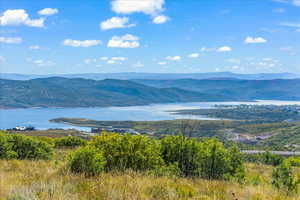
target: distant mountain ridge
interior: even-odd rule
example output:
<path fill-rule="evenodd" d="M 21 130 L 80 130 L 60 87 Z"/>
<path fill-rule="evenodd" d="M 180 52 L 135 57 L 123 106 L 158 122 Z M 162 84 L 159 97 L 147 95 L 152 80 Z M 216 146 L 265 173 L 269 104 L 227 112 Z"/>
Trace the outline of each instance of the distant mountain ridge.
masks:
<path fill-rule="evenodd" d="M 205 79 L 207 80 L 184 79 L 180 79 L 178 80 L 132 80 L 138 83 L 158 88 L 168 87 L 173 86 L 171 87 L 179 88 L 185 90 L 203 93 L 208 94 L 215 94 L 222 95 L 226 97 L 232 97 L 239 100 L 246 100 L 244 99 L 252 100 L 261 99 L 268 100 L 300 100 L 300 79 L 285 79 L 263 80 L 242 80 L 236 79 L 226 80 L 218 79 L 220 80 Z"/>
<path fill-rule="evenodd" d="M 118 80 L 108 79 L 99 81 L 83 79 L 71 79 L 56 77 L 48 78 L 28 80 L 24 81 L 0 79 L 0 108 L 17 108 L 40 107 L 95 107 L 118 106 L 127 106 L 144 105 L 154 103 L 190 102 L 191 101 L 215 101 L 228 99 L 220 95 L 212 95 L 202 94 L 198 92 L 188 91 L 176 88 L 156 88 L 125 80 Z"/>
<path fill-rule="evenodd" d="M 97 73 L 75 74 L 61 74 L 39 75 L 28 75 L 24 74 L 4 73 L 0 73 L 0 79 L 23 80 L 29 80 L 39 78 L 59 77 L 66 78 L 80 78 L 97 80 L 112 79 L 128 80 L 133 79 L 150 79 L 163 80 L 186 79 L 233 79 L 256 80 L 261 80 L 284 79 L 291 79 L 300 78 L 300 75 L 289 73 L 271 73 L 249 74 L 239 74 L 228 72 L 222 72 L 200 73 L 143 73 L 126 72 L 122 73 Z"/>
<path fill-rule="evenodd" d="M 136 81 L 108 79 L 99 81 L 79 78 L 72 79 L 56 77 L 50 78 L 43 78 L 23 81 L 15 80 L 0 79 L 0 107 L 5 108 L 51 107 L 95 107 L 118 106 L 127 106 L 144 105 L 154 103 L 196 102 L 207 101 L 243 101 L 260 99 L 293 100 L 300 100 L 300 79 L 282 80 L 201 80 L 190 79 L 170 80 L 134 80 Z"/>

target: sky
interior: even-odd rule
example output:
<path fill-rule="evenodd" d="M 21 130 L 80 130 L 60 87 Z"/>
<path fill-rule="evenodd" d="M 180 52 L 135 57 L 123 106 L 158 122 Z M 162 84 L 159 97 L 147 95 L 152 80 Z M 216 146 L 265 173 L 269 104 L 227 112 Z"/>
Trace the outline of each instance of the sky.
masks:
<path fill-rule="evenodd" d="M 0 0 L 0 73 L 41 74 L 107 73 L 132 72 L 171 73 L 183 73 L 216 72 L 228 71 L 236 73 L 279 73 L 283 72 L 300 73 L 300 0 L 84 0 L 51 0 L 47 1 L 25 0 Z"/>

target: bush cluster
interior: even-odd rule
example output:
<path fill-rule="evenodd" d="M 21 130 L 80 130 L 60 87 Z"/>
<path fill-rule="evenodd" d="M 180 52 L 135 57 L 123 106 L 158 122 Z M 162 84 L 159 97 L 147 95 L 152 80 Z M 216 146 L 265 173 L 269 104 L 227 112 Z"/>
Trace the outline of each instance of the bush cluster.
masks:
<path fill-rule="evenodd" d="M 78 146 L 82 146 L 86 145 L 87 141 L 81 138 L 73 136 L 66 136 L 68 137 L 63 137 L 55 139 L 55 147 L 61 148 L 62 147 L 69 147 L 73 148 Z"/>
<path fill-rule="evenodd" d="M 283 156 L 278 155 L 270 153 L 271 152 L 267 152 L 263 153 L 251 155 L 252 154 L 246 154 L 243 156 L 245 161 L 250 162 L 259 163 L 269 165 L 276 166 L 280 165 L 283 161 L 284 160 Z"/>
<path fill-rule="evenodd" d="M 32 137 L 19 135 L 14 135 L 0 134 L 0 159 L 27 159 L 31 160 L 40 159 L 50 159 L 52 155 L 52 150 L 53 150 L 50 145 L 45 142 L 36 139 Z"/>
<path fill-rule="evenodd" d="M 295 165 L 295 160 L 298 161 L 298 159 L 286 159 L 278 166 L 273 170 L 272 179 L 272 183 L 277 189 L 281 189 L 286 191 L 288 193 L 297 193 L 298 191 L 298 186 L 300 183 L 300 177 L 298 173 L 298 176 L 296 175 L 295 170 L 293 165 Z M 297 161 L 296 164 L 297 166 Z"/>
<path fill-rule="evenodd" d="M 70 170 L 76 173 L 87 173 L 94 174 L 99 173 L 104 170 L 109 171 L 114 170 L 123 171 L 128 169 L 138 171 L 152 170 L 157 174 L 168 174 L 172 173 L 179 174 L 183 176 L 196 176 L 211 179 L 227 179 L 233 177 L 243 178 L 244 172 L 242 157 L 239 151 L 236 147 L 231 149 L 226 149 L 223 144 L 214 139 L 206 140 L 202 142 L 182 136 L 167 136 L 160 140 L 156 140 L 143 136 L 134 136 L 127 134 L 123 136 L 118 134 L 103 134 L 93 138 L 89 145 L 81 149 L 74 154 L 70 161 Z M 85 168 L 86 163 L 91 163 L 88 169 Z"/>

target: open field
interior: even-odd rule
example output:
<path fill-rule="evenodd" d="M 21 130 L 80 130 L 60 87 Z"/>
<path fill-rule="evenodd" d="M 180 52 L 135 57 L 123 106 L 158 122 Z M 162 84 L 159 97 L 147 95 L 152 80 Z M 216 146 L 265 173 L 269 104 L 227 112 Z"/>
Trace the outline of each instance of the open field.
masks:
<path fill-rule="evenodd" d="M 271 175 L 273 167 L 264 165 L 250 164 L 246 164 L 246 180 L 244 184 L 222 181 L 215 181 L 200 179 L 168 177 L 162 176 L 160 177 L 147 174 L 128 171 L 124 173 L 104 173 L 98 176 L 92 178 L 88 178 L 68 172 L 65 167 L 66 161 L 70 150 L 57 150 L 54 159 L 50 161 L 22 161 L 20 160 L 0 161 L 0 200 L 27 200 L 31 199 L 56 200 L 86 200 L 90 199 L 109 200 L 180 200 L 198 199 L 201 200 L 294 200 L 299 200 L 300 196 L 292 195 L 286 195 L 285 192 L 279 191 L 272 187 L 270 183 L 271 179 Z"/>

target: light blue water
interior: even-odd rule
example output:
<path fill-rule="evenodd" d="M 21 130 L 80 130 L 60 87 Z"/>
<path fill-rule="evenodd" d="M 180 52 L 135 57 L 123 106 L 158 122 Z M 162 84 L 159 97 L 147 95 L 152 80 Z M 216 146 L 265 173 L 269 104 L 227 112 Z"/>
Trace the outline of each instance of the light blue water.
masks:
<path fill-rule="evenodd" d="M 156 104 L 144 106 L 118 107 L 96 108 L 39 108 L 17 109 L 0 109 L 0 129 L 6 129 L 18 126 L 33 126 L 38 129 L 61 128 L 67 129 L 70 128 L 74 128 L 84 130 L 90 130 L 84 127 L 80 128 L 65 124 L 50 123 L 49 120 L 51 119 L 63 117 L 72 118 L 85 118 L 97 120 L 107 120 L 111 121 L 118 120 L 147 121 L 181 119 L 198 119 L 213 120 L 213 118 L 208 118 L 203 116 L 181 115 L 174 115 L 166 111 L 185 109 L 190 109 L 209 108 L 216 104 L 229 105 L 247 104 L 264 105 L 290 105 L 295 104 L 300 105 L 300 101 L 267 101 L 250 102 L 209 102 L 187 103 L 161 104 Z"/>

